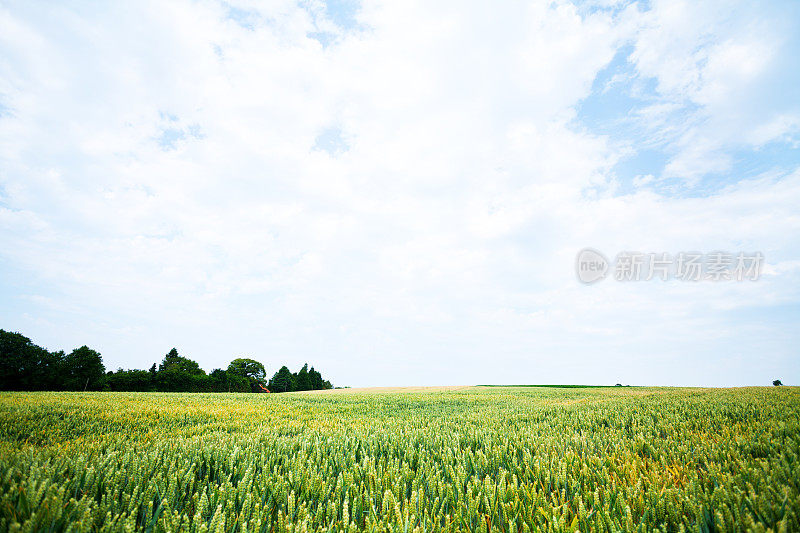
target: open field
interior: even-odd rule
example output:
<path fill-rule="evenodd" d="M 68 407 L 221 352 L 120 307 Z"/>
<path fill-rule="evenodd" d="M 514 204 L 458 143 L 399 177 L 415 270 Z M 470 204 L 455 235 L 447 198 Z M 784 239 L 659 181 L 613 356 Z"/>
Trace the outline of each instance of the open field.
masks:
<path fill-rule="evenodd" d="M 291 394 L 351 394 L 355 393 L 362 394 L 409 393 L 431 393 L 451 391 L 458 391 L 462 392 L 471 391 L 475 392 L 486 389 L 508 389 L 531 388 L 556 388 L 560 389 L 579 388 L 614 388 L 610 386 L 565 385 L 479 385 L 475 386 L 461 385 L 450 385 L 448 386 L 424 386 L 382 387 L 361 387 L 328 389 L 294 392 Z"/>
<path fill-rule="evenodd" d="M 653 389 L 467 388 L 371 393 L 351 389 L 315 394 L 0 393 L 0 531 L 325 531 L 680 531 L 722 531 L 753 530 L 800 531 L 800 390 L 793 387 L 732 389 Z"/>
<path fill-rule="evenodd" d="M 408 387 L 365 387 L 345 388 L 322 390 L 296 392 L 291 394 L 365 394 L 410 393 L 431 393 L 451 391 L 463 391 L 479 389 L 481 387 L 467 386 L 412 386 Z"/>

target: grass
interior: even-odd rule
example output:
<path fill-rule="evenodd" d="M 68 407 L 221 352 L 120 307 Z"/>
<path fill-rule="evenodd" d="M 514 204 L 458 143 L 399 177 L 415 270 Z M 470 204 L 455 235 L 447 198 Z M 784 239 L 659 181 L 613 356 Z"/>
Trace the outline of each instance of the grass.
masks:
<path fill-rule="evenodd" d="M 569 384 L 520 384 L 518 385 L 477 385 L 480 387 L 496 387 L 517 388 L 524 387 L 547 388 L 613 388 L 617 385 L 591 385 Z M 630 387 L 630 385 L 625 385 L 625 387 Z"/>
<path fill-rule="evenodd" d="M 337 531 L 485 531 L 800 531 L 800 390 L 796 388 L 699 389 L 549 386 L 447 388 L 409 392 L 290 394 L 40 393 L 0 393 L 0 531 Z"/>

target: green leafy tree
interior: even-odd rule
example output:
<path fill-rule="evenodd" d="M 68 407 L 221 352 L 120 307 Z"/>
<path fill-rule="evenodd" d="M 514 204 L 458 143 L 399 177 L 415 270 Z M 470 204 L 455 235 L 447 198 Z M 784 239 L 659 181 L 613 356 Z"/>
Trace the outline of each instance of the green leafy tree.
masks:
<path fill-rule="evenodd" d="M 230 363 L 227 370 L 228 374 L 239 376 L 245 379 L 249 385 L 249 390 L 253 392 L 259 392 L 260 388 L 259 385 L 265 384 L 266 372 L 264 366 L 260 362 L 247 358 L 237 358 Z"/>
<path fill-rule="evenodd" d="M 311 390 L 311 384 L 308 369 L 308 364 L 306 363 L 295 376 L 295 390 L 300 391 L 304 391 Z"/>
<path fill-rule="evenodd" d="M 317 371 L 312 366 L 308 373 L 309 377 L 310 389 L 313 390 L 318 390 L 323 389 L 323 380 L 321 374 Z"/>
<path fill-rule="evenodd" d="M 251 388 L 249 380 L 241 375 L 220 369 L 214 369 L 209 376 L 212 386 L 210 391 L 217 392 L 249 392 Z"/>
<path fill-rule="evenodd" d="M 74 350 L 64 358 L 62 366 L 62 372 L 65 388 L 68 390 L 101 390 L 105 376 L 105 370 L 100 353 L 91 349 L 84 345 Z"/>
<path fill-rule="evenodd" d="M 173 348 L 165 356 L 158 368 L 156 375 L 156 390 L 171 392 L 202 392 L 211 390 L 211 384 L 205 372 L 199 366 L 197 362 L 179 355 L 177 349 Z"/>
<path fill-rule="evenodd" d="M 160 372 L 166 370 L 175 370 L 189 374 L 204 374 L 205 372 L 200 368 L 198 363 L 192 360 L 182 356 L 180 356 L 176 348 L 172 348 L 165 356 L 160 365 L 158 371 Z"/>
<path fill-rule="evenodd" d="M 316 371 L 312 366 L 310 370 L 307 363 L 296 373 L 291 373 L 287 367 L 283 366 L 269 381 L 268 387 L 271 392 L 283 392 L 313 390 L 329 389 L 333 388 L 330 382 L 323 379 L 321 373 Z"/>
<path fill-rule="evenodd" d="M 171 349 L 164 357 L 160 364 L 153 364 L 149 370 L 119 370 L 106 373 L 100 354 L 84 345 L 66 355 L 63 351 L 51 352 L 32 343 L 30 339 L 20 334 L 0 329 L 0 390 L 65 390 L 154 391 L 185 392 L 260 392 L 266 377 L 265 367 L 259 362 L 249 358 L 238 358 L 231 361 L 227 370 L 215 369 L 209 376 L 196 362 L 179 354 L 176 348 Z M 320 372 L 305 364 L 297 373 L 293 373 L 284 365 L 269 381 L 268 386 L 271 392 L 283 392 L 325 389 L 333 388 L 331 383 L 323 378 Z"/>
<path fill-rule="evenodd" d="M 51 352 L 32 343 L 30 339 L 18 333 L 7 331 L 0 329 L 0 390 L 58 390 L 63 388 L 62 380 L 61 367 L 63 352 Z"/>
<path fill-rule="evenodd" d="M 294 390 L 294 378 L 292 373 L 286 366 L 282 366 L 279 371 L 275 373 L 269 382 L 268 387 L 271 392 L 289 392 Z"/>
<path fill-rule="evenodd" d="M 111 391 L 153 391 L 154 384 L 149 371 L 132 369 L 128 370 L 119 369 L 115 372 L 109 372 L 106 376 L 106 384 Z"/>

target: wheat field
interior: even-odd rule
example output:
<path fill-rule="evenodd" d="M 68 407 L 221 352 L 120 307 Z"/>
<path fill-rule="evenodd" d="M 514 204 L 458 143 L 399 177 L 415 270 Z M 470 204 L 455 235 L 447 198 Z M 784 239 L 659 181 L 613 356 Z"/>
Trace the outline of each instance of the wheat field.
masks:
<path fill-rule="evenodd" d="M 419 531 L 800 531 L 800 389 L 778 387 L 737 389 L 598 388 L 459 388 L 300 394 L 0 393 L 0 531 L 386 531 L 404 533 Z"/>

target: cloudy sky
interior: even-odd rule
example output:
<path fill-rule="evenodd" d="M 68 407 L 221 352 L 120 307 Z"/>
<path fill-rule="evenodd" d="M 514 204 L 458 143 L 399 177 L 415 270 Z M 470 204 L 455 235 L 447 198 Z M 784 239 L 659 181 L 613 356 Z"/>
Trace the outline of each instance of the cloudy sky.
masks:
<path fill-rule="evenodd" d="M 339 386 L 504 383 L 608 383 L 718 386 L 800 382 L 800 3 L 789 1 L 516 2 L 304 0 L 233 1 L 43 2 L 0 0 L 0 328 L 22 332 L 46 348 L 70 350 L 85 343 L 101 352 L 108 368 L 147 368 L 174 346 L 210 371 L 241 355 L 256 358 L 272 373 L 283 363 L 295 368 L 308 361 Z M 617 281 L 612 277 L 587 286 L 575 277 L 575 254 L 588 246 L 614 258 L 618 252 L 761 252 L 766 259 L 759 281 Z"/>

